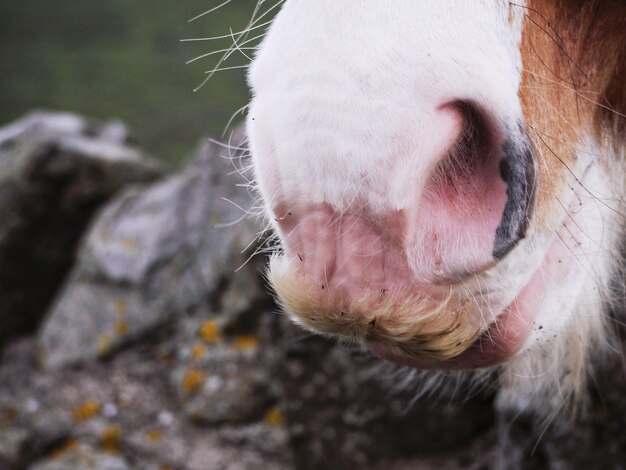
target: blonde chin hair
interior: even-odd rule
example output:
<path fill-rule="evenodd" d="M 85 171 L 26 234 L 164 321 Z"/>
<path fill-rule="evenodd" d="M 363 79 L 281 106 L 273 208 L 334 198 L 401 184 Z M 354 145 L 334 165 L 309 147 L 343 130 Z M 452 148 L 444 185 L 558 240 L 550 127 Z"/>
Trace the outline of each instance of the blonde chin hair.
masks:
<path fill-rule="evenodd" d="M 446 298 L 434 300 L 428 297 L 418 297 L 408 292 L 395 292 L 391 295 L 381 291 L 348 302 L 334 302 L 331 306 L 329 291 L 313 294 L 313 289 L 319 289 L 320 283 L 302 275 L 285 256 L 275 255 L 270 260 L 268 278 L 277 296 L 279 304 L 301 326 L 316 333 L 336 337 L 360 344 L 378 344 L 395 353 L 424 361 L 439 361 L 454 358 L 468 349 L 477 339 L 482 332 L 480 318 L 476 313 L 469 298 L 461 295 L 451 289 Z"/>

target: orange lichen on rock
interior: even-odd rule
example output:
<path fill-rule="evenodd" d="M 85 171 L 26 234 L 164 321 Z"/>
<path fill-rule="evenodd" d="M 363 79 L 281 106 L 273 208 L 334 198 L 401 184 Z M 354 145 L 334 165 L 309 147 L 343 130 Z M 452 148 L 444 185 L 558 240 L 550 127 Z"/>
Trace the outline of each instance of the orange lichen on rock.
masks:
<path fill-rule="evenodd" d="M 73 410 L 73 417 L 76 422 L 81 422 L 86 421 L 90 419 L 100 412 L 102 405 L 99 401 L 93 400 L 87 400 Z"/>
<path fill-rule="evenodd" d="M 136 250 L 137 246 L 137 241 L 133 238 L 128 237 L 123 239 L 122 242 L 123 247 L 129 251 Z"/>
<path fill-rule="evenodd" d="M 70 437 L 64 441 L 61 445 L 53 450 L 50 457 L 54 460 L 58 460 L 64 457 L 68 453 L 73 451 L 78 447 L 78 442 L 76 438 Z"/>
<path fill-rule="evenodd" d="M 164 363 L 169 364 L 173 362 L 175 358 L 174 354 L 170 351 L 166 350 L 159 350 L 157 353 L 157 357 L 160 361 Z"/>
<path fill-rule="evenodd" d="M 117 333 L 123 335 L 128 333 L 129 331 L 129 326 L 127 322 L 123 320 L 118 320 L 115 324 L 115 329 Z"/>
<path fill-rule="evenodd" d="M 100 437 L 100 444 L 102 449 L 110 453 L 118 453 L 120 449 L 120 445 L 121 431 L 120 427 L 116 425 L 110 425 L 103 431 Z"/>
<path fill-rule="evenodd" d="M 206 356 L 207 352 L 208 351 L 206 346 L 200 342 L 197 342 L 192 345 L 191 350 L 191 357 L 196 360 L 202 359 Z"/>
<path fill-rule="evenodd" d="M 128 303 L 125 299 L 120 297 L 115 300 L 115 309 L 117 313 L 122 315 L 127 313 L 128 309 Z"/>
<path fill-rule="evenodd" d="M 111 333 L 104 333 L 99 336 L 97 340 L 98 350 L 99 354 L 104 355 L 110 352 L 114 339 L 114 335 Z"/>
<path fill-rule="evenodd" d="M 182 380 L 181 386 L 182 390 L 186 393 L 191 393 L 193 392 L 204 383 L 206 377 L 204 373 L 200 370 L 196 369 L 189 369 L 185 374 Z"/>
<path fill-rule="evenodd" d="M 219 326 L 217 322 L 212 320 L 209 320 L 202 323 L 199 331 L 201 336 L 203 340 L 209 343 L 214 343 L 220 341 L 222 337 Z"/>
<path fill-rule="evenodd" d="M 237 349 L 242 350 L 248 350 L 257 348 L 260 340 L 256 337 L 251 335 L 239 335 L 234 338 L 232 345 Z"/>
<path fill-rule="evenodd" d="M 17 410 L 12 407 L 10 407 L 3 410 L 0 410 L 0 426 L 9 425 L 17 418 L 18 414 Z"/>
<path fill-rule="evenodd" d="M 272 426 L 278 427 L 284 425 L 284 417 L 282 412 L 279 408 L 275 407 L 267 411 L 265 415 L 265 421 Z"/>
<path fill-rule="evenodd" d="M 147 438 L 150 442 L 157 443 L 161 441 L 163 437 L 163 431 L 159 429 L 152 429 L 147 432 Z"/>

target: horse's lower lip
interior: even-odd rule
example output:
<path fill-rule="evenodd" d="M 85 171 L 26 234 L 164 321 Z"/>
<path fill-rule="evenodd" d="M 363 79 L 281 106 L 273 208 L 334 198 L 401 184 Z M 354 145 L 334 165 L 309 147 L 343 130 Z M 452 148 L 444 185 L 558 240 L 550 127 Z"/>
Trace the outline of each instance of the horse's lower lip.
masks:
<path fill-rule="evenodd" d="M 373 343 L 368 345 L 369 349 L 375 354 L 383 358 L 402 365 L 420 369 L 472 369 L 493 366 L 503 362 L 515 355 L 524 345 L 532 329 L 533 321 L 536 315 L 540 295 L 542 275 L 539 268 L 516 298 L 481 335 L 472 346 L 458 356 L 447 360 L 439 361 L 428 361 L 415 358 L 393 350 L 389 346 Z"/>

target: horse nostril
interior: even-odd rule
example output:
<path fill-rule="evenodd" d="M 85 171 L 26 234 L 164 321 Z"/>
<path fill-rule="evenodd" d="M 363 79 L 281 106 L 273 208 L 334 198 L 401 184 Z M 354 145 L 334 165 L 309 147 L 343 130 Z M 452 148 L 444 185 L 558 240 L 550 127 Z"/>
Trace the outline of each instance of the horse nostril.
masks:
<path fill-rule="evenodd" d="M 459 145 L 462 145 L 472 153 L 480 157 L 485 156 L 489 153 L 495 139 L 491 128 L 494 127 L 488 118 L 486 113 L 481 110 L 478 106 L 468 101 L 458 101 L 452 104 L 458 109 L 462 116 L 464 121 L 464 130 Z"/>
<path fill-rule="evenodd" d="M 523 126 L 517 123 L 506 128 L 505 132 L 494 132 L 497 126 L 489 116 L 473 103 L 466 101 L 459 101 L 449 104 L 458 110 L 463 117 L 464 127 L 460 138 L 448 156 L 441 164 L 439 170 L 439 178 L 445 177 L 448 182 L 452 184 L 457 195 L 459 188 L 454 184 L 463 181 L 476 186 L 481 178 L 488 188 L 494 186 L 499 179 L 506 184 L 506 200 L 496 232 L 493 248 L 493 257 L 498 260 L 504 257 L 525 235 L 534 200 L 536 173 L 531 143 Z"/>
<path fill-rule="evenodd" d="M 413 257 L 415 274 L 421 279 L 437 281 L 482 270 L 503 257 L 524 237 L 534 198 L 535 174 L 534 159 L 530 142 L 521 125 L 508 126 L 475 104 L 467 101 L 454 101 L 443 106 L 458 113 L 462 120 L 462 127 L 456 142 L 439 161 L 427 180 L 424 193 L 417 210 L 418 214 L 412 226 L 413 251 L 421 253 Z"/>
<path fill-rule="evenodd" d="M 490 125 L 485 114 L 480 111 L 478 107 L 466 101 L 454 101 L 443 106 L 452 109 L 460 115 L 462 122 L 462 130 L 456 142 L 437 166 L 431 178 L 431 188 L 437 190 L 442 194 L 448 192 L 462 198 L 467 194 L 465 186 L 475 186 L 482 180 L 486 180 L 497 176 L 498 171 L 496 162 L 499 157 L 495 142 L 497 138 L 492 131 L 495 126 Z"/>

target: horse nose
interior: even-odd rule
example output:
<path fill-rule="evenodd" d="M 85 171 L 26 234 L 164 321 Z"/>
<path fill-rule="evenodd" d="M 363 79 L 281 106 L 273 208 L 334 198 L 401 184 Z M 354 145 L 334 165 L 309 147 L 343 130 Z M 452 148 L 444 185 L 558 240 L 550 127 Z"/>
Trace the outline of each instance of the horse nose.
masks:
<path fill-rule="evenodd" d="M 520 125 L 510 124 L 502 131 L 495 119 L 468 102 L 454 100 L 439 107 L 429 123 L 438 135 L 433 135 L 428 128 L 416 127 L 411 135 L 394 140 L 401 150 L 393 154 L 369 148 L 366 142 L 344 137 L 320 143 L 325 134 L 314 129 L 295 130 L 284 140 L 293 140 L 287 155 L 258 152 L 256 157 L 263 167 L 259 172 L 261 183 L 266 185 L 265 192 L 274 194 L 274 220 L 287 250 L 312 258 L 329 273 L 338 252 L 324 248 L 335 243 L 341 220 L 359 220 L 358 226 L 377 227 L 379 237 L 397 241 L 394 248 L 405 256 L 415 278 L 423 282 L 451 283 L 490 266 L 503 257 L 524 237 L 534 200 L 535 174 L 534 158 L 528 138 Z M 305 143 L 324 151 L 324 155 L 312 154 Z M 334 215 L 321 217 L 320 207 L 328 207 Z M 272 168 L 271 160 L 279 158 L 282 167 Z M 344 166 L 349 155 L 356 155 L 351 166 Z M 271 174 L 273 178 L 263 178 L 264 174 Z M 398 143 L 404 138 L 409 144 Z"/>

